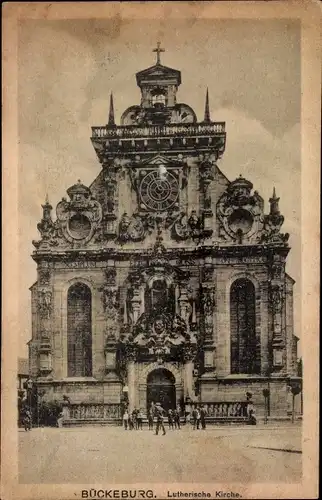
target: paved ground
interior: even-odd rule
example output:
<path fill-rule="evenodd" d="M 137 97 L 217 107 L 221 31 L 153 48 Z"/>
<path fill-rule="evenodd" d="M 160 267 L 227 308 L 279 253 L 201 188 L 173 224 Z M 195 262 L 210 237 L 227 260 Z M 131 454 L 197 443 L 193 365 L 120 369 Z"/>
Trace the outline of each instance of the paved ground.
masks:
<path fill-rule="evenodd" d="M 301 428 L 298 424 L 292 425 L 277 425 L 270 424 L 266 426 L 224 427 L 211 427 L 205 430 L 193 431 L 189 426 L 177 431 L 167 431 L 165 436 L 157 436 L 146 429 L 139 431 L 126 431 L 119 427 L 107 427 L 57 428 L 33 429 L 30 433 L 19 429 L 19 483 L 69 483 L 80 484 L 107 483 L 118 484 L 177 482 L 197 483 L 254 482 L 295 482 L 301 480 Z"/>

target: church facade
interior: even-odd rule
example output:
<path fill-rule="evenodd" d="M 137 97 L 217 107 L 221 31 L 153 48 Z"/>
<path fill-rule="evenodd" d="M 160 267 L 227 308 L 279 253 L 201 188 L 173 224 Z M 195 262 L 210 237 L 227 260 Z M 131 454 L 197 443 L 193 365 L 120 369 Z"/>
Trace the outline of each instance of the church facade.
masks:
<path fill-rule="evenodd" d="M 141 103 L 130 107 L 121 116 L 120 125 L 116 125 L 111 97 L 108 125 L 92 127 L 92 143 L 102 168 L 98 176 L 88 188 L 79 181 L 67 190 L 67 196 L 57 204 L 55 219 L 48 199 L 43 206 L 43 215 L 38 227 L 41 239 L 33 242 L 35 249 L 32 256 L 37 265 L 38 280 L 31 288 L 32 304 L 32 338 L 29 344 L 31 375 L 47 400 L 69 401 L 66 417 L 71 420 L 114 420 L 120 418 L 122 403 L 127 400 L 130 408 L 147 408 L 151 402 L 161 402 L 165 408 L 196 401 L 208 404 L 214 413 L 230 415 L 249 391 L 260 414 L 264 406 L 263 389 L 269 388 L 269 410 L 271 415 L 287 415 L 289 396 L 289 387 L 297 372 L 297 339 L 293 331 L 293 279 L 284 271 L 289 250 L 288 235 L 281 232 L 283 220 L 275 190 L 269 200 L 269 213 L 264 214 L 264 201 L 248 179 L 241 177 L 230 181 L 218 166 L 226 145 L 225 123 L 211 121 L 207 91 L 203 121 L 198 121 L 192 107 L 178 101 L 181 72 L 161 64 L 158 45 L 156 64 L 136 74 L 136 80 L 141 92 Z"/>

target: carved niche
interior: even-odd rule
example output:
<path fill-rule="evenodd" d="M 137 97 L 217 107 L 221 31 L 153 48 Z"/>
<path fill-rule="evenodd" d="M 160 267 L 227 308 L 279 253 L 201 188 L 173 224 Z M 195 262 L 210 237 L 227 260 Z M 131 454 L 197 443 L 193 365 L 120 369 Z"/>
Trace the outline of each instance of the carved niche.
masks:
<path fill-rule="evenodd" d="M 253 187 L 252 183 L 240 176 L 240 177 L 231 183 L 225 193 L 222 195 L 217 204 L 217 215 L 220 226 L 219 233 L 222 239 L 227 240 L 232 240 L 238 243 L 249 242 L 257 242 L 260 238 L 264 225 L 263 200 L 256 191 L 252 196 L 251 191 Z"/>
<path fill-rule="evenodd" d="M 64 238 L 69 242 L 75 245 L 79 244 L 82 245 L 88 243 L 92 238 L 100 226 L 102 219 L 102 209 L 100 204 L 91 194 L 90 189 L 79 182 L 67 190 L 70 200 L 69 202 L 64 197 L 58 204 L 56 209 L 57 219 L 60 225 Z"/>

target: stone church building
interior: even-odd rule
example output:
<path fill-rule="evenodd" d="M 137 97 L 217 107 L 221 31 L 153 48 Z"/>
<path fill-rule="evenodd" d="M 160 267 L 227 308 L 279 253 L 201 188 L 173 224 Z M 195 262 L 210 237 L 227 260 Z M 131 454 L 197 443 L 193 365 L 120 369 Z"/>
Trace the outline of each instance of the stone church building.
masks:
<path fill-rule="evenodd" d="M 89 187 L 79 182 L 67 189 L 67 195 L 57 205 L 55 218 L 48 198 L 42 207 L 43 215 L 38 227 L 41 239 L 33 242 L 35 249 L 32 256 L 37 265 L 38 280 L 31 288 L 32 304 L 32 338 L 29 343 L 31 375 L 47 400 L 69 401 L 66 417 L 69 421 L 96 420 L 117 420 L 121 414 L 121 402 L 128 401 L 130 408 L 147 408 L 151 402 L 160 402 L 167 408 L 193 401 L 205 403 L 214 416 L 232 416 L 249 391 L 258 412 L 262 412 L 264 404 L 263 389 L 269 389 L 269 411 L 271 415 L 287 415 L 290 384 L 296 375 L 297 339 L 293 332 L 293 279 L 284 271 L 289 250 L 288 235 L 280 232 L 284 219 L 279 207 L 279 199 L 273 188 L 268 213 L 264 213 L 264 200 L 244 176 L 228 181 L 229 172 L 222 172 L 219 167 L 226 143 L 225 123 L 211 121 L 207 90 L 203 120 L 199 121 L 191 106 L 180 101 L 181 72 L 161 64 L 158 44 L 155 65 L 136 73 L 136 82 L 141 92 L 141 102 L 125 110 L 118 126 L 115 121 L 112 94 L 107 125 L 93 126 L 91 140 L 101 167 L 100 173 Z"/>

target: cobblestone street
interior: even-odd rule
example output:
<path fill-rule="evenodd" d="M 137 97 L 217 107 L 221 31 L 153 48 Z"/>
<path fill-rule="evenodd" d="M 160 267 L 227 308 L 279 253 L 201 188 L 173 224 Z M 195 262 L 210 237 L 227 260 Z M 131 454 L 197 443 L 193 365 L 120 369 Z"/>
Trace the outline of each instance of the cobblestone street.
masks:
<path fill-rule="evenodd" d="M 301 425 L 270 424 L 265 425 L 238 427 L 210 427 L 204 431 L 185 427 L 178 431 L 168 431 L 164 437 L 148 430 L 126 431 L 120 427 L 49 428 L 33 429 L 30 433 L 19 429 L 19 483 L 72 483 L 76 484 L 105 483 L 154 483 L 161 482 L 210 483 L 250 482 L 254 483 L 277 482 L 295 482 L 301 480 Z"/>

